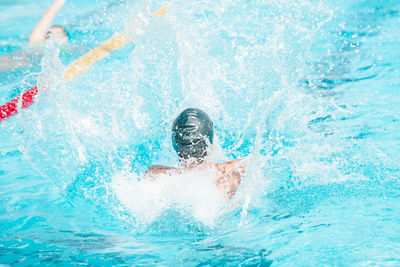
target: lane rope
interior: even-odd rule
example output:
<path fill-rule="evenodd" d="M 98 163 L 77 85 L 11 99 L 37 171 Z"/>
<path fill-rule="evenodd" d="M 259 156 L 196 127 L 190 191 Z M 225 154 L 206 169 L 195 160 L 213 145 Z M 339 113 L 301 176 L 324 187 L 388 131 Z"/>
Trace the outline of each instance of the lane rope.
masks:
<path fill-rule="evenodd" d="M 110 55 L 111 52 L 119 49 L 132 40 L 132 37 L 128 35 L 128 31 L 125 30 L 112 36 L 112 37 L 99 45 L 68 65 L 63 76 L 63 81 L 68 82 L 74 78 L 82 74 L 98 61 Z M 0 122 L 18 113 L 19 109 L 23 109 L 27 108 L 33 104 L 38 93 L 38 87 L 35 85 L 22 94 L 20 94 L 5 104 L 0 107 Z M 155 17 L 159 17 L 168 13 L 167 7 L 169 6 L 165 5 L 151 14 Z"/>

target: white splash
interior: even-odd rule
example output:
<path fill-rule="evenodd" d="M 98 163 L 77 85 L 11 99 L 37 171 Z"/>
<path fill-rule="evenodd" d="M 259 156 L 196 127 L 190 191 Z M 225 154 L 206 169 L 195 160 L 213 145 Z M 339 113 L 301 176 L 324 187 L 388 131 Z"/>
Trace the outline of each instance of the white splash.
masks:
<path fill-rule="evenodd" d="M 154 180 L 149 178 L 139 181 L 137 174 L 121 172 L 113 176 L 112 183 L 112 187 L 117 197 L 121 202 L 135 218 L 138 222 L 148 224 L 154 221 L 166 210 L 171 209 L 191 214 L 195 220 L 199 221 L 209 226 L 214 225 L 217 218 L 223 213 L 228 202 L 221 191 L 218 190 L 214 182 L 213 178 L 216 174 L 208 172 L 192 172 L 179 175 L 167 176 L 169 175 L 160 175 Z"/>

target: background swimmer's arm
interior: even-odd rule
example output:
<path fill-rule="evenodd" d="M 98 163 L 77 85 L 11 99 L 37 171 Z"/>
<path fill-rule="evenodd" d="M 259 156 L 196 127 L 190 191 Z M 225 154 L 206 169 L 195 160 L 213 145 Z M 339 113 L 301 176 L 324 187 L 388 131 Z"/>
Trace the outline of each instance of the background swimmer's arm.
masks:
<path fill-rule="evenodd" d="M 65 0 L 55 0 L 51 5 L 46 11 L 40 20 L 31 33 L 29 39 L 28 44 L 32 44 L 45 41 L 44 40 L 47 32 L 51 26 L 53 21 L 59 10 L 61 9 L 65 2 Z"/>
<path fill-rule="evenodd" d="M 174 170 L 176 169 L 171 167 L 160 165 L 154 165 L 150 167 L 146 170 L 145 177 L 158 175 L 161 174 L 168 174 L 169 171 Z"/>

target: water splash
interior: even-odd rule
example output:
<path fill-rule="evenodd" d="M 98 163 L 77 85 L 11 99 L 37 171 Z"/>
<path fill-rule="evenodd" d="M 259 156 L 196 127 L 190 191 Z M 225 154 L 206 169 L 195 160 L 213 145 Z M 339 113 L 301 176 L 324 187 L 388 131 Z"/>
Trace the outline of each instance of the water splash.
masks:
<path fill-rule="evenodd" d="M 362 152 L 374 150 L 384 155 L 379 146 L 368 147 L 359 141 L 369 135 L 371 127 L 356 117 L 359 109 L 344 96 L 346 82 L 362 81 L 358 78 L 343 80 L 344 74 L 352 76 L 353 72 L 341 72 L 343 63 L 356 54 L 359 60 L 360 46 L 347 50 L 332 61 L 332 56 L 344 51 L 344 47 L 336 46 L 337 52 L 333 51 L 332 32 L 339 31 L 335 24 L 342 11 L 331 7 L 321 1 L 287 1 L 234 2 L 174 1 L 169 4 L 169 15 L 153 19 L 149 14 L 162 5 L 157 1 L 147 1 L 136 4 L 122 24 L 114 27 L 119 29 L 124 24 L 134 38 L 134 42 L 96 65 L 85 75 L 66 85 L 61 82 L 62 66 L 55 50 L 49 51 L 44 59 L 40 82 L 41 92 L 38 104 L 18 117 L 17 124 L 23 128 L 21 149 L 25 158 L 44 177 L 64 187 L 69 184 L 84 185 L 75 187 L 68 194 L 81 194 L 91 205 L 101 199 L 105 203 L 102 207 L 114 215 L 114 210 L 122 209 L 123 217 L 130 213 L 148 223 L 153 221 L 173 204 L 172 192 L 179 192 L 179 186 L 139 181 L 145 169 L 154 163 L 174 165 L 177 159 L 170 142 L 170 126 L 175 116 L 184 108 L 192 106 L 204 109 L 214 121 L 216 135 L 214 147 L 216 161 L 220 162 L 235 158 L 248 156 L 251 162 L 248 172 L 238 193 L 238 213 L 232 216 L 244 225 L 252 218 L 251 213 L 265 205 L 267 196 L 284 188 L 289 191 L 317 186 L 369 180 L 372 171 L 360 171 L 358 164 L 366 160 L 379 166 L 378 161 L 389 163 L 387 154 L 384 160 L 364 156 Z M 210 224 L 222 214 L 214 210 L 207 216 L 200 211 L 205 207 L 183 195 L 178 203 L 184 203 L 184 210 L 205 224 Z M 97 164 L 107 170 L 107 177 L 100 173 L 91 175 L 86 183 L 82 183 L 81 171 L 92 167 Z M 171 193 L 154 195 L 146 201 L 146 195 L 142 192 L 154 187 L 167 187 Z M 150 213 L 133 203 L 146 205 L 157 203 L 158 209 Z M 329 82 L 329 78 L 336 85 L 326 89 L 318 81 Z M 184 187 L 195 175 L 187 181 L 177 178 Z M 120 174 L 123 169 L 132 174 Z M 395 158 L 390 165 L 397 164 Z"/>
<path fill-rule="evenodd" d="M 149 224 L 161 217 L 161 215 L 169 210 L 175 210 L 193 217 L 197 221 L 209 226 L 214 226 L 217 219 L 227 205 L 227 201 L 222 193 L 216 187 L 213 179 L 209 179 L 216 173 L 206 173 L 190 172 L 183 175 L 176 175 L 170 176 L 166 175 L 162 175 L 155 180 L 149 178 L 144 180 L 140 181 L 137 176 L 127 173 L 119 173 L 113 176 L 112 187 L 120 200 L 127 208 L 139 223 Z"/>

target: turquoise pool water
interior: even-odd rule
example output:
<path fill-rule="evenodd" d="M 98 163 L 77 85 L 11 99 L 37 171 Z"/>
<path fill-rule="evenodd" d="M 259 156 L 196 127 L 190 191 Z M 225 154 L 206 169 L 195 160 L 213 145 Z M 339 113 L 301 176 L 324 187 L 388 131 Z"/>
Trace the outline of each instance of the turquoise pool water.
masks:
<path fill-rule="evenodd" d="M 170 1 L 168 15 L 156 19 L 147 15 L 167 2 L 157 1 L 71 1 L 67 2 L 54 23 L 65 26 L 71 36 L 73 51 L 69 53 L 49 47 L 43 59 L 33 66 L 13 71 L 0 72 L 0 100 L 1 105 L 39 81 L 48 85 L 46 92 L 41 90 L 34 105 L 0 124 L 0 265 L 54 265 L 269 266 L 400 266 L 400 134 L 400 47 L 400 2 L 387 0 L 316 1 L 312 0 L 246 1 Z M 175 165 L 177 158 L 171 146 L 170 125 L 177 114 L 188 106 L 201 107 L 211 116 L 215 126 L 215 160 L 219 162 L 247 156 L 252 162 L 236 197 L 228 202 L 218 197 L 207 176 L 196 174 L 153 183 L 139 180 L 151 164 Z M 36 2 L 20 0 L 0 2 L 0 54 L 5 55 L 23 48 L 33 26 L 51 1 Z M 132 42 L 94 65 L 89 71 L 66 84 L 61 81 L 64 66 L 125 27 L 134 37 Z"/>

